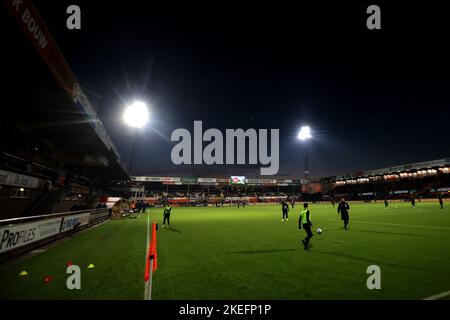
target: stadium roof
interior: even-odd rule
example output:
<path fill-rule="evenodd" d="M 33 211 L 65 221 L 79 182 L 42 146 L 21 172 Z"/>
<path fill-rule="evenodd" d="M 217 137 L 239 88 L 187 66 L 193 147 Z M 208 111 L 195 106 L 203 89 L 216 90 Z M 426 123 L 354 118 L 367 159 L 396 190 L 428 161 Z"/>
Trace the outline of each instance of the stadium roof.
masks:
<path fill-rule="evenodd" d="M 50 142 L 58 153 L 64 155 L 64 161 L 82 165 L 90 165 L 98 167 L 99 173 L 107 177 L 129 177 L 121 164 L 120 157 L 115 147 L 87 96 L 83 91 L 77 80 L 32 3 L 28 2 L 23 4 L 21 10 L 29 10 L 30 18 L 35 20 L 35 30 L 39 29 L 39 36 L 37 40 L 32 36 L 28 27 L 20 18 L 20 12 L 16 12 L 14 7 L 8 7 L 11 17 L 1 17 L 3 22 L 12 32 L 7 34 L 5 41 L 9 45 L 3 49 L 3 61 L 13 61 L 17 51 L 28 53 L 20 64 L 10 63 L 3 64 L 2 72 L 9 82 L 9 87 L 16 88 L 12 91 L 5 92 L 5 101 L 15 101 L 14 105 L 5 106 L 2 117 L 3 126 L 9 130 L 21 130 L 37 139 Z"/>

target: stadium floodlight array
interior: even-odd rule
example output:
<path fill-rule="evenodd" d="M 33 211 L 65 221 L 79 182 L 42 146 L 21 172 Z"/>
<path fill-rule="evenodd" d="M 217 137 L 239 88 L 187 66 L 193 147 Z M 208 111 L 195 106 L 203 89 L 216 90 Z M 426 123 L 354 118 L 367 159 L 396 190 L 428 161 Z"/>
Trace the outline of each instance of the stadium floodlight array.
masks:
<path fill-rule="evenodd" d="M 311 131 L 309 126 L 302 126 L 298 134 L 298 139 L 304 141 L 302 140 L 306 140 L 312 138 Z"/>
<path fill-rule="evenodd" d="M 142 128 L 148 123 L 149 119 L 149 112 L 147 106 L 144 102 L 140 101 L 136 101 L 130 105 L 125 109 L 124 113 L 123 118 L 126 124 L 134 128 Z"/>

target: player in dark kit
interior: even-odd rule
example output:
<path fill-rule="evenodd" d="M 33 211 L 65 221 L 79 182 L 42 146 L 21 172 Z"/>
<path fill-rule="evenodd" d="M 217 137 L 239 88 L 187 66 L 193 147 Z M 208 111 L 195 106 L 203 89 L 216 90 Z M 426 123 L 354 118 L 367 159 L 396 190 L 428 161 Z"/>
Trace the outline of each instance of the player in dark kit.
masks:
<path fill-rule="evenodd" d="M 415 199 L 413 195 L 411 198 L 411 203 L 413 208 L 415 208 Z"/>
<path fill-rule="evenodd" d="M 173 207 L 169 205 L 171 204 L 166 204 L 165 209 L 164 207 L 163 218 L 163 227 L 165 227 L 166 219 L 169 227 L 170 227 L 170 216 L 172 208 Z"/>
<path fill-rule="evenodd" d="M 388 208 L 389 204 L 387 198 L 384 198 L 384 202 L 385 208 Z"/>
<path fill-rule="evenodd" d="M 349 217 L 349 213 L 348 212 L 350 208 L 347 202 L 346 202 L 344 198 L 343 197 L 340 203 L 339 203 L 337 211 L 341 216 L 341 220 L 343 220 L 344 224 L 344 229 L 347 230 L 348 230 Z"/>
<path fill-rule="evenodd" d="M 288 218 L 289 206 L 287 202 L 283 201 L 282 204 L 282 221 L 281 219 L 282 223 L 284 221 L 288 221 Z"/>
<path fill-rule="evenodd" d="M 441 209 L 443 209 L 443 203 L 442 194 L 439 193 L 438 196 L 438 198 Z"/>
<path fill-rule="evenodd" d="M 299 221 L 299 229 L 304 229 L 307 235 L 306 237 L 302 242 L 303 245 L 305 250 L 308 250 L 308 247 L 310 240 L 313 236 L 313 234 L 311 230 L 312 227 L 311 218 L 310 212 L 308 208 L 308 203 L 304 203 L 304 209 L 301 211 Z"/>

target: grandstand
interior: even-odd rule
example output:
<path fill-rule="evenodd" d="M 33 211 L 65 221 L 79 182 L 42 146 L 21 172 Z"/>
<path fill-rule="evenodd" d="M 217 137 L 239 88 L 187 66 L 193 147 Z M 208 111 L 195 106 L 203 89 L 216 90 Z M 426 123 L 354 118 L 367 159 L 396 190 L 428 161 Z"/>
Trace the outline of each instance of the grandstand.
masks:
<path fill-rule="evenodd" d="M 303 191 L 306 191 L 304 186 L 305 182 L 299 179 L 278 179 L 256 178 L 248 178 L 242 177 L 242 184 L 233 184 L 230 177 L 205 178 L 165 177 L 144 177 L 132 177 L 132 182 L 144 185 L 148 196 L 141 200 L 154 204 L 160 204 L 161 202 L 168 201 L 178 205 L 187 205 L 214 204 L 218 203 L 227 205 L 243 201 L 253 204 L 258 203 L 279 202 L 283 199 L 292 199 L 299 198 Z M 315 188 L 320 188 L 317 184 Z"/>
<path fill-rule="evenodd" d="M 444 159 L 408 164 L 386 168 L 353 173 L 345 175 L 329 177 L 321 179 L 322 184 L 332 186 L 332 189 L 325 194 L 325 198 L 329 198 L 333 197 L 338 198 L 344 197 L 350 200 L 364 200 L 369 201 L 383 199 L 403 199 L 408 200 L 412 197 L 422 200 L 437 198 L 437 194 L 441 194 L 445 197 L 450 197 L 450 159 Z"/>
<path fill-rule="evenodd" d="M 242 202 L 250 204 L 277 203 L 283 200 L 288 200 L 299 199 L 302 187 L 300 181 L 286 180 L 258 179 L 244 179 L 250 184 L 244 184 L 239 186 L 230 184 L 230 178 L 201 178 L 161 177 L 133 177 L 128 181 L 117 182 L 109 189 L 114 191 L 109 196 L 129 199 L 141 205 L 158 206 L 162 206 L 165 202 L 175 206 L 224 206 L 235 205 Z M 104 203 L 108 202 L 108 197 L 104 197 Z"/>
<path fill-rule="evenodd" d="M 72 209 L 87 209 L 96 208 L 110 178 L 128 178 L 128 174 L 122 166 L 120 157 L 89 99 L 80 87 L 76 78 L 33 5 L 27 3 L 28 8 L 49 44 L 43 49 L 39 47 L 36 39 L 27 37 L 26 30 L 22 31 L 5 11 L 1 10 L 2 29 L 9 30 L 4 36 L 8 46 L 3 49 L 2 76 L 8 80 L 8 89 L 2 92 L 3 101 L 13 101 L 14 105 L 4 107 L 0 123 L 1 146 L 0 151 L 0 219 L 20 217 L 43 214 L 66 212 Z M 24 52 L 20 60 L 16 59 L 17 52 Z"/>
<path fill-rule="evenodd" d="M 366 201 L 374 201 L 387 199 L 408 200 L 413 196 L 419 200 L 434 199 L 440 194 L 444 197 L 450 197 L 450 159 L 441 159 L 380 169 L 357 172 L 351 174 L 321 178 L 316 182 L 310 182 L 299 179 L 282 179 L 244 178 L 244 183 L 240 185 L 231 184 L 231 178 L 220 177 L 214 178 L 159 177 L 145 176 L 133 177 L 125 184 L 143 189 L 139 199 L 128 193 L 133 199 L 157 205 L 167 201 L 175 205 L 189 205 L 222 203 L 231 204 L 241 200 L 252 204 L 261 203 L 277 203 L 283 200 L 308 201 L 320 202 L 344 197 L 349 200 Z"/>

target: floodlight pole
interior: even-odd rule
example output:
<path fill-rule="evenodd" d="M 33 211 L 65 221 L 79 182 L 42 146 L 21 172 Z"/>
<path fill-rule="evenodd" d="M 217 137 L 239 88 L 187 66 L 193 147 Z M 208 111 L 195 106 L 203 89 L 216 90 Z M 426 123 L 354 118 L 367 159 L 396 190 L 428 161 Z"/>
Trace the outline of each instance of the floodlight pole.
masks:
<path fill-rule="evenodd" d="M 300 129 L 300 131 L 297 138 L 304 142 L 304 176 L 306 188 L 306 192 L 309 193 L 309 181 L 310 177 L 309 166 L 309 152 L 307 144 L 307 140 L 308 140 L 312 138 L 309 127 L 305 126 Z M 301 186 L 301 192 L 303 192 L 303 188 Z"/>
<path fill-rule="evenodd" d="M 309 173 L 309 157 L 308 150 L 305 150 L 304 157 L 304 168 L 305 166 L 304 176 L 305 180 L 309 181 L 310 174 Z"/>
<path fill-rule="evenodd" d="M 308 148 L 309 147 L 305 146 L 304 157 L 304 177 L 306 185 L 306 193 L 309 194 L 309 181 L 310 177 L 309 164 L 309 155 Z"/>
<path fill-rule="evenodd" d="M 135 154 L 137 141 L 137 132 L 138 131 L 134 130 L 134 134 L 132 148 L 131 156 L 130 160 L 129 169 L 129 174 L 131 175 L 132 173 L 134 161 Z"/>

